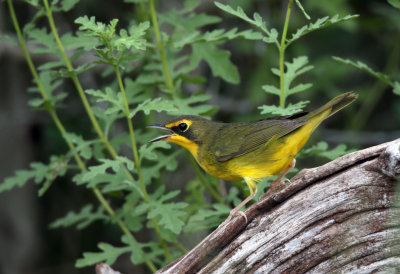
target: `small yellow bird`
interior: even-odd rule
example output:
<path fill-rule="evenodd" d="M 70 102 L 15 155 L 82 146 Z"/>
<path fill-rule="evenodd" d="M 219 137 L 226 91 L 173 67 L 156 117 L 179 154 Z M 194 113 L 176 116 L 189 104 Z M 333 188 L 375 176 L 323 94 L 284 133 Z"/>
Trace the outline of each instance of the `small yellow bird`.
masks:
<path fill-rule="evenodd" d="M 312 133 L 320 123 L 355 100 L 359 96 L 349 91 L 336 97 L 321 107 L 309 113 L 303 113 L 250 122 L 222 123 L 211 121 L 198 116 L 188 115 L 179 116 L 162 125 L 148 126 L 170 131 L 169 135 L 161 136 L 150 141 L 154 142 L 162 140 L 177 144 L 189 150 L 201 167 L 207 172 L 216 177 L 226 180 L 245 180 L 250 190 L 250 194 L 247 198 L 231 211 L 229 216 L 225 223 L 234 216 L 243 215 L 247 221 L 246 215 L 238 210 L 255 196 L 257 189 L 256 183 L 262 178 L 269 177 L 281 173 L 278 179 L 274 183 L 280 180 L 295 164 L 295 156 L 304 145 Z"/>

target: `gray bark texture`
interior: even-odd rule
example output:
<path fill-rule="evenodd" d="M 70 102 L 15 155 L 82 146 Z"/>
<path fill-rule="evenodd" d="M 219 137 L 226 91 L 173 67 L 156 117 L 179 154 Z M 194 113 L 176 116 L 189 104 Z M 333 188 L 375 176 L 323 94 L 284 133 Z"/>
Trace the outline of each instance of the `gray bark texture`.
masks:
<path fill-rule="evenodd" d="M 323 273 L 336 272 L 343 273 L 400 272 L 400 211 L 396 189 L 396 182 L 400 174 L 400 139 L 345 155 L 322 166 L 301 171 L 287 183 L 263 195 L 260 200 L 245 211 L 248 221 L 247 225 L 243 217 L 237 217 L 223 227 L 219 227 L 188 253 L 160 270 L 156 273 L 305 273 Z"/>

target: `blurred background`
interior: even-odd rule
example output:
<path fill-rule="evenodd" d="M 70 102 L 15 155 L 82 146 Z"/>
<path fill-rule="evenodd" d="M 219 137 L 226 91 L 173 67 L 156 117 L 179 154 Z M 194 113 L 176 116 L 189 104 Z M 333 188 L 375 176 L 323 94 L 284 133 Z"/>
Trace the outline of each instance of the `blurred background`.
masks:
<path fill-rule="evenodd" d="M 288 101 L 311 100 L 307 109 L 315 108 L 337 95 L 347 91 L 356 91 L 360 96 L 356 102 L 324 123 L 314 134 L 306 147 L 322 140 L 327 141 L 332 148 L 343 142 L 350 148 L 359 149 L 393 140 L 400 137 L 400 97 L 395 95 L 390 87 L 362 71 L 334 61 L 331 56 L 360 60 L 376 70 L 386 73 L 394 80 L 400 81 L 400 12 L 381 0 L 341 0 L 331 1 L 309 0 L 303 4 L 313 21 L 324 16 L 359 14 L 360 18 L 332 26 L 308 35 L 290 47 L 285 58 L 289 62 L 294 57 L 306 55 L 314 69 L 304 75 L 301 81 L 314 83 L 312 88 Z M 93 268 L 75 269 L 74 264 L 84 251 L 94 251 L 98 242 L 119 243 L 120 231 L 113 225 L 98 222 L 81 231 L 74 228 L 60 229 L 50 229 L 48 224 L 72 210 L 77 210 L 88 201 L 96 202 L 91 192 L 70 182 L 70 177 L 60 178 L 41 199 L 37 195 L 38 185 L 31 184 L 0 194 L 0 274 L 94 273 Z M 26 91 L 32 84 L 32 79 L 21 50 L 6 40 L 0 40 L 0 182 L 20 169 L 26 169 L 33 160 L 47 162 L 51 155 L 65 153 L 66 145 L 46 112 L 33 110 L 26 104 L 31 95 Z M 271 73 L 270 68 L 278 65 L 278 54 L 275 48 L 255 41 L 234 40 L 223 44 L 222 48 L 231 51 L 231 59 L 239 70 L 241 81 L 239 85 L 232 85 L 212 76 L 210 69 L 205 64 L 198 70 L 198 74 L 208 79 L 202 87 L 212 98 L 209 103 L 218 107 L 220 111 L 212 118 L 222 121 L 247 121 L 261 118 L 257 106 L 264 104 L 278 104 L 278 98 L 267 94 L 260 87 L 266 84 L 277 84 L 278 78 Z M 78 17 L 86 14 L 104 22 L 118 17 L 122 26 L 141 12 L 134 5 L 120 1 L 105 1 L 85 0 L 78 4 L 71 12 L 56 14 L 56 23 L 60 32 L 78 29 L 73 21 Z M 228 1 L 233 8 L 239 5 L 249 14 L 257 11 L 267 21 L 268 27 L 274 27 L 281 31 L 287 5 L 286 1 L 274 0 L 250 1 Z M 89 123 L 76 93 L 72 92 L 60 114 L 66 127 L 76 132 L 90 131 Z M 244 22 L 219 10 L 212 1 L 204 1 L 196 11 L 221 16 L 224 20 L 204 30 L 219 28 L 230 29 L 234 27 L 245 29 L 250 28 Z M 6 3 L 0 2 L 0 30 L 2 35 L 15 36 Z M 145 273 L 149 271 L 144 267 L 133 268 L 127 256 L 122 256 L 116 263 L 118 269 L 124 273 Z M 16 0 L 15 9 L 21 25 L 36 12 L 25 3 Z M 96 89 L 101 85 L 99 71 L 93 70 L 85 74 L 81 79 L 86 88 Z M 308 22 L 296 6 L 292 13 L 289 34 Z M 191 167 L 182 162 L 179 174 L 166 174 L 178 178 L 177 185 L 194 175 Z M 181 1 L 158 1 L 157 10 L 162 11 L 181 7 Z M 49 56 L 34 55 L 34 63 L 39 64 L 48 60 Z M 297 163 L 300 168 L 324 163 L 323 162 Z M 196 238 L 192 243 L 186 243 L 187 248 L 193 247 L 200 238 Z"/>

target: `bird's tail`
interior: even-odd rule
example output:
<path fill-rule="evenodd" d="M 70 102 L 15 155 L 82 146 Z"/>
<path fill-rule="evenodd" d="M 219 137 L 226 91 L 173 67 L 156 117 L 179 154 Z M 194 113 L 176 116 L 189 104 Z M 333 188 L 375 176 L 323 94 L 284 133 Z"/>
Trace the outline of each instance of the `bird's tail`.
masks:
<path fill-rule="evenodd" d="M 321 107 L 307 114 L 305 117 L 310 119 L 319 115 L 327 111 L 327 110 L 331 110 L 330 111 L 326 113 L 324 119 L 325 119 L 331 116 L 357 99 L 358 95 L 352 92 L 349 92 L 342 94 L 334 98 L 327 103 Z"/>

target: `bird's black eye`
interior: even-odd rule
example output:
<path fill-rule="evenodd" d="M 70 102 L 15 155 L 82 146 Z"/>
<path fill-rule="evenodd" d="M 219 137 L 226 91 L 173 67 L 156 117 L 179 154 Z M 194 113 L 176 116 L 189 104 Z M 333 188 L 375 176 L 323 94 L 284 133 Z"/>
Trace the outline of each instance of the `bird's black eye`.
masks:
<path fill-rule="evenodd" d="M 181 131 L 185 131 L 188 127 L 189 126 L 185 123 L 180 123 L 178 126 L 178 127 Z"/>

